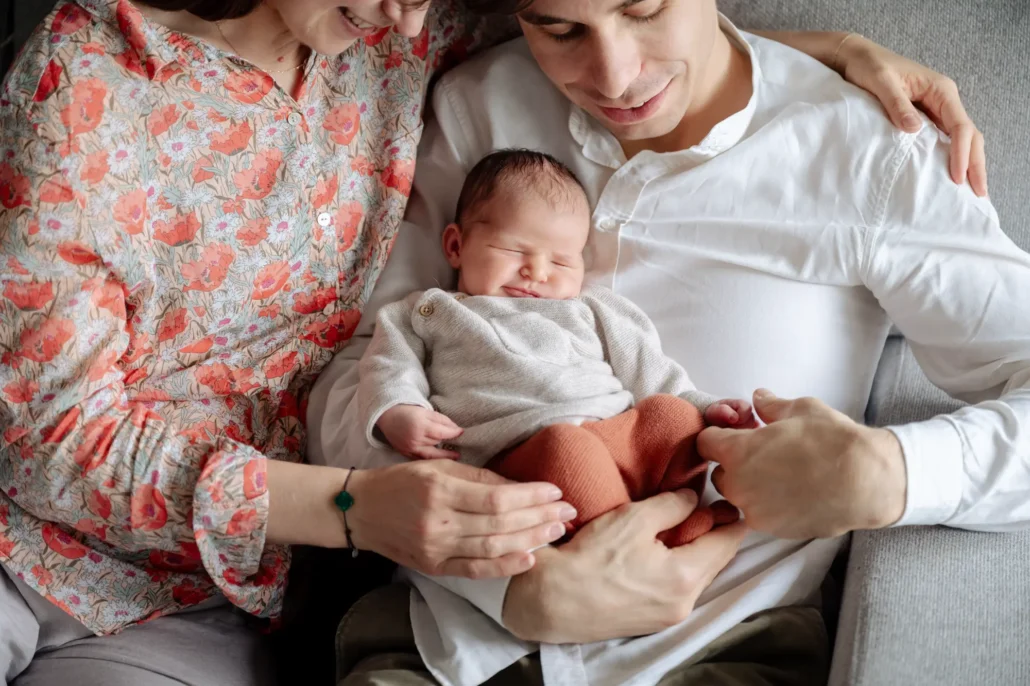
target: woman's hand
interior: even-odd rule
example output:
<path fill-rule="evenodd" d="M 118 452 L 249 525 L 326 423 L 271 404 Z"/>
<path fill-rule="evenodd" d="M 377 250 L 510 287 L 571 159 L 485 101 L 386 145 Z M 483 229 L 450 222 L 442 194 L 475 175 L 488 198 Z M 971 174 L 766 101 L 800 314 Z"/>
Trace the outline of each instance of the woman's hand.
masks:
<path fill-rule="evenodd" d="M 576 517 L 575 509 L 560 500 L 561 492 L 555 486 L 544 483 L 516 484 L 490 471 L 447 460 L 427 460 L 355 472 L 347 488 L 356 501 L 347 513 L 354 547 L 376 552 L 405 566 L 430 575 L 450 575 L 474 578 L 517 575 L 534 566 L 535 558 L 529 551 L 558 539 L 566 533 L 564 523 Z"/>
<path fill-rule="evenodd" d="M 913 104 L 917 104 L 943 132 L 951 136 L 950 173 L 955 183 L 962 184 L 967 178 L 976 195 L 986 196 L 988 191 L 983 136 L 968 115 L 963 105 L 955 82 L 945 76 L 891 51 L 863 37 L 852 34 L 839 43 L 832 64 L 848 81 L 870 92 L 882 102 L 895 126 L 907 132 L 917 132 L 922 124 Z"/>
<path fill-rule="evenodd" d="M 512 580 L 504 603 L 503 624 L 522 640 L 555 643 L 581 643 L 651 634 L 682 622 L 693 609 L 697 599 L 735 555 L 747 530 L 742 523 L 719 527 L 684 546 L 670 549 L 656 539 L 657 534 L 683 522 L 696 507 L 697 497 L 691 490 L 659 495 L 644 501 L 628 504 L 591 522 L 562 547 L 537 550 L 538 564 L 528 572 Z"/>

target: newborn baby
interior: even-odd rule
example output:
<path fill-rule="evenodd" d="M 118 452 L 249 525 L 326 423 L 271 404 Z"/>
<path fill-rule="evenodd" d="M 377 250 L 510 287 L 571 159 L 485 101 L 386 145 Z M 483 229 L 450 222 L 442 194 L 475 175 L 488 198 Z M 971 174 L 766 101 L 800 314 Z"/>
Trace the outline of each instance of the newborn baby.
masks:
<path fill-rule="evenodd" d="M 590 230 L 590 202 L 573 172 L 549 155 L 525 150 L 506 150 L 490 154 L 472 169 L 460 194 L 455 222 L 445 229 L 442 246 L 451 265 L 460 271 L 457 293 L 433 288 L 382 308 L 370 346 L 360 364 L 359 409 L 369 442 L 380 448 L 385 442 L 408 458 L 451 458 L 486 467 L 516 481 L 546 481 L 557 485 L 578 514 L 567 526 L 570 533 L 594 518 L 622 504 L 671 489 L 692 488 L 700 496 L 706 481 L 707 463 L 695 451 L 696 436 L 707 424 L 748 429 L 756 426 L 749 403 L 742 400 L 715 400 L 695 390 L 683 367 L 663 354 L 656 330 L 643 311 L 603 287 L 583 289 L 585 249 Z M 668 546 L 685 544 L 719 524 L 737 520 L 737 510 L 724 501 L 696 510 L 686 522 L 661 536 Z"/>

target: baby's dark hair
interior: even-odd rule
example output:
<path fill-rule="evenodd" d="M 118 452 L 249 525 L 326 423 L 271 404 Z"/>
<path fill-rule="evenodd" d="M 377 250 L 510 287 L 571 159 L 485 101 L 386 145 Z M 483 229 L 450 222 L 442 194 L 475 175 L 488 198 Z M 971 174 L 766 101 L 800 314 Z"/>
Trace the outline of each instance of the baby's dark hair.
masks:
<path fill-rule="evenodd" d="M 580 197 L 585 199 L 586 193 L 577 176 L 563 163 L 547 153 L 525 149 L 503 149 L 489 154 L 477 163 L 467 176 L 460 194 L 455 214 L 455 221 L 463 228 L 469 214 L 494 195 L 501 186 L 516 181 L 528 182 L 522 187 L 530 187 L 555 204 L 570 204 Z"/>

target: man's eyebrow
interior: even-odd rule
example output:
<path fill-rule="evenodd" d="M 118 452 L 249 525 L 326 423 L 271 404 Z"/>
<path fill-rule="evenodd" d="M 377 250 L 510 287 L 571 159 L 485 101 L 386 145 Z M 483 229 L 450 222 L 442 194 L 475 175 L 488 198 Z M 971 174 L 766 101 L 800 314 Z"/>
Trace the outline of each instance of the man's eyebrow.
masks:
<path fill-rule="evenodd" d="M 519 14 L 520 18 L 528 23 L 541 26 L 561 24 L 573 24 L 578 23 L 571 20 L 551 15 L 541 14 L 530 10 L 526 10 Z M 624 0 L 616 9 L 616 11 L 621 11 L 645 1 L 646 0 Z"/>

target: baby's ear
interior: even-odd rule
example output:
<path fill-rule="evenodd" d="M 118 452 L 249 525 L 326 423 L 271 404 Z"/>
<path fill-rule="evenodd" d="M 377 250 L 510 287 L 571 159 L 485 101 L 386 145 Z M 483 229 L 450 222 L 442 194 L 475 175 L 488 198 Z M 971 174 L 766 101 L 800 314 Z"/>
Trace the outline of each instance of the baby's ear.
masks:
<path fill-rule="evenodd" d="M 449 263 L 454 268 L 458 270 L 461 266 L 462 236 L 462 231 L 459 225 L 453 223 L 447 226 L 443 234 L 442 243 L 444 253 Z"/>

